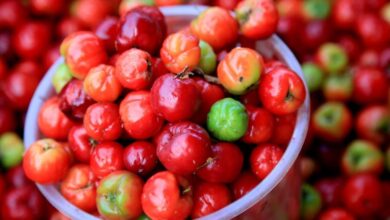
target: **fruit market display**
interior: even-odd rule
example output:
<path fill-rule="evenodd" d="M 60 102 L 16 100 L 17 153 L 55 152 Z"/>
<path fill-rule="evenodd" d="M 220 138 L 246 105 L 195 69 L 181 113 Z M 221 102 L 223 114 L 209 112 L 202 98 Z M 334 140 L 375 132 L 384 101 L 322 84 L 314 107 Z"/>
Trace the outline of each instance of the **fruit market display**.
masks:
<path fill-rule="evenodd" d="M 276 31 L 300 61 L 311 98 L 311 122 L 300 160 L 302 177 L 301 219 L 388 219 L 390 214 L 390 3 L 385 0 L 172 0 L 77 0 L 71 1 L 55 0 L 2 0 L 0 4 L 0 207 L 0 219 L 67 219 L 50 206 L 25 174 L 38 183 L 56 183 L 62 195 L 70 202 L 84 211 L 107 218 L 152 219 L 195 218 L 209 214 L 242 197 L 265 178 L 282 156 L 295 124 L 295 112 L 306 95 L 298 77 L 279 62 L 266 59 L 253 49 L 253 40 L 267 38 Z M 58 68 L 52 82 L 57 94 L 42 105 L 38 124 L 46 139 L 37 141 L 22 160 L 23 148 L 22 139 L 24 114 L 35 89 L 47 69 L 61 55 L 67 61 Z M 181 4 L 199 4 L 215 6 L 198 16 L 189 27 L 174 33 L 169 33 L 163 17 L 157 9 L 142 6 L 171 6 Z M 272 93 L 273 82 L 282 90 Z M 118 188 L 127 195 L 117 195 Z"/>

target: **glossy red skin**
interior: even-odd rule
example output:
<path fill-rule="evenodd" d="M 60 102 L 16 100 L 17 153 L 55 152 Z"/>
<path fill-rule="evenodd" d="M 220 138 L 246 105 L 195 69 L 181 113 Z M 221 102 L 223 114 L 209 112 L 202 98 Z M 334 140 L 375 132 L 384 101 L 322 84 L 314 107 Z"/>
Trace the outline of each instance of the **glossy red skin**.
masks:
<path fill-rule="evenodd" d="M 341 195 L 344 184 L 344 180 L 341 178 L 322 178 L 314 184 L 314 186 L 321 196 L 321 200 L 324 207 L 338 207 L 342 205 L 342 200 Z"/>
<path fill-rule="evenodd" d="M 314 20 L 306 23 L 304 26 L 301 42 L 304 42 L 304 48 L 310 50 L 314 50 L 324 43 L 325 43 L 330 40 L 331 36 L 332 27 L 328 21 L 324 20 Z"/>
<path fill-rule="evenodd" d="M 196 35 L 199 39 L 203 40 L 210 44 L 213 48 L 215 52 L 218 52 L 225 48 L 234 44 L 238 37 L 238 23 L 230 14 L 228 10 L 216 7 L 212 7 L 202 12 L 196 19 L 192 21 L 191 26 L 191 32 Z"/>
<path fill-rule="evenodd" d="M 174 74 L 165 74 L 157 79 L 154 83 L 151 89 L 151 97 L 152 107 L 155 112 L 159 115 L 164 117 L 167 121 L 172 122 L 177 122 L 186 120 L 191 118 L 198 110 L 200 106 L 201 102 L 201 95 L 198 89 L 194 80 L 190 78 L 181 79 L 176 77 Z"/>
<path fill-rule="evenodd" d="M 229 183 L 234 181 L 239 175 L 243 166 L 244 157 L 243 154 L 238 146 L 232 143 L 226 142 L 219 142 L 212 145 L 211 148 L 211 158 L 207 160 L 206 164 L 201 168 L 197 171 L 197 175 L 205 181 L 216 183 Z M 234 160 L 231 159 L 234 158 Z"/>
<path fill-rule="evenodd" d="M 146 6 L 141 6 L 131 10 L 121 17 L 119 24 L 119 28 L 115 43 L 116 49 L 120 52 L 122 52 L 133 47 L 135 47 L 145 51 L 153 55 L 156 53 L 161 46 L 164 39 L 165 39 L 167 28 L 164 17 L 160 11 L 156 7 Z"/>
<path fill-rule="evenodd" d="M 119 19 L 117 17 L 109 16 L 102 20 L 95 30 L 95 35 L 102 40 L 105 46 L 108 51 L 115 51 L 115 40 L 117 35 L 118 29 L 118 23 Z"/>
<path fill-rule="evenodd" d="M 268 73 L 263 75 L 259 85 L 259 97 L 262 103 L 267 110 L 274 114 L 281 115 L 292 113 L 297 111 L 304 101 L 306 94 L 305 88 L 302 80 L 297 74 L 290 70 L 286 68 L 276 68 Z"/>
<path fill-rule="evenodd" d="M 153 220 L 165 220 L 186 219 L 190 214 L 193 206 L 192 195 L 191 190 L 185 192 L 181 189 L 187 190 L 189 186 L 187 180 L 181 177 L 176 176 L 172 173 L 168 171 L 163 171 L 155 174 L 147 180 L 144 186 L 142 196 L 142 204 L 143 210 L 146 215 Z"/>
<path fill-rule="evenodd" d="M 380 48 L 389 44 L 390 34 L 390 25 L 383 20 L 375 13 L 372 14 L 365 14 L 358 16 L 356 23 L 356 31 L 366 46 Z M 372 26 L 376 27 L 378 28 L 373 29 Z"/>
<path fill-rule="evenodd" d="M 270 72 L 275 69 L 284 67 L 285 69 L 287 66 L 285 64 L 278 60 L 271 59 L 271 60 L 265 62 L 264 67 L 264 72 L 265 74 Z"/>
<path fill-rule="evenodd" d="M 244 136 L 242 137 L 242 141 L 249 144 L 257 144 L 266 142 L 272 137 L 274 129 L 275 120 L 272 114 L 268 111 L 263 108 L 258 108 L 251 106 L 246 106 L 246 110 L 248 114 L 249 118 L 248 127 L 246 132 Z"/>
<path fill-rule="evenodd" d="M 96 140 L 101 141 L 112 141 L 120 137 L 122 130 L 122 123 L 120 119 L 119 110 L 118 106 L 113 103 L 106 102 L 104 103 L 96 103 L 90 106 L 86 111 L 83 123 L 84 127 L 86 130 L 88 135 Z"/>
<path fill-rule="evenodd" d="M 167 36 L 167 37 L 163 42 L 162 48 L 160 50 L 160 56 L 166 67 L 173 73 L 178 74 L 182 72 L 187 69 L 190 71 L 197 67 L 199 63 L 201 55 L 201 51 L 199 45 L 199 41 L 198 37 L 189 32 L 181 31 L 182 32 L 177 32 Z"/>
<path fill-rule="evenodd" d="M 8 131 L 13 131 L 16 127 L 16 117 L 13 110 L 10 108 L 6 106 L 0 106 L 0 134 L 1 134 Z"/>
<path fill-rule="evenodd" d="M 355 217 L 350 213 L 346 210 L 341 208 L 331 208 L 322 212 L 319 217 L 319 220 L 355 220 Z"/>
<path fill-rule="evenodd" d="M 276 30 L 278 22 L 278 12 L 274 2 L 269 0 L 255 0 L 253 1 L 241 1 L 237 6 L 235 10 L 237 16 L 240 22 L 240 30 L 243 35 L 249 38 L 254 39 L 264 39 L 270 37 Z"/>
<path fill-rule="evenodd" d="M 75 32 L 81 31 L 83 28 L 83 26 L 76 18 L 72 17 L 64 17 L 57 23 L 56 28 L 56 34 L 62 39 Z"/>
<path fill-rule="evenodd" d="M 155 140 L 157 147 L 157 156 L 166 169 L 178 175 L 189 175 L 193 173 L 203 165 L 206 163 L 207 159 L 211 157 L 211 141 L 207 131 L 197 124 L 190 122 L 180 122 L 168 124 Z"/>
<path fill-rule="evenodd" d="M 102 142 L 97 145 L 93 150 L 90 159 L 90 166 L 92 170 L 96 177 L 100 179 L 115 171 L 121 170 L 124 168 L 123 157 L 123 149 L 121 145 L 115 142 Z"/>
<path fill-rule="evenodd" d="M 45 71 L 40 63 L 34 60 L 24 60 L 19 62 L 15 65 L 15 66 L 13 70 L 16 72 L 21 72 L 25 74 L 33 76 L 40 79 L 41 78 L 42 78 L 45 73 Z"/>
<path fill-rule="evenodd" d="M 292 113 L 292 114 L 285 115 L 275 116 L 274 127 L 272 135 L 270 142 L 284 146 L 287 146 L 290 141 L 295 128 L 296 120 L 296 113 Z"/>
<path fill-rule="evenodd" d="M 364 218 L 362 217 L 374 216 L 380 210 L 382 206 L 383 196 L 381 189 L 380 180 L 375 176 L 367 174 L 362 174 L 358 175 L 355 175 L 349 178 L 346 182 L 343 189 L 342 195 L 343 203 L 347 210 L 348 210 L 356 216 Z"/>
<path fill-rule="evenodd" d="M 96 144 L 94 140 L 88 136 L 86 129 L 81 125 L 74 125 L 69 132 L 68 137 L 68 143 L 71 150 L 73 154 L 77 160 L 83 163 L 89 163 L 90 159 L 90 156 L 93 148 Z"/>
<path fill-rule="evenodd" d="M 339 0 L 334 2 L 334 5 L 332 11 L 332 15 L 331 13 L 333 24 L 339 27 L 345 29 L 350 29 L 354 24 L 359 14 L 360 10 L 358 9 L 358 5 L 356 4 L 354 0 Z"/>
<path fill-rule="evenodd" d="M 40 131 L 45 137 L 52 138 L 60 140 L 65 140 L 67 137 L 70 130 L 74 124 L 65 114 L 63 114 L 59 107 L 59 103 L 60 101 L 58 97 L 53 97 L 45 101 L 40 110 L 38 116 L 38 126 Z"/>
<path fill-rule="evenodd" d="M 278 146 L 274 144 L 260 144 L 253 149 L 250 156 L 250 164 L 252 171 L 256 176 L 262 180 L 263 179 L 269 174 L 278 163 L 283 155 L 284 151 Z"/>
<path fill-rule="evenodd" d="M 18 1 L 11 0 L 7 0 L 5 1 L 1 1 L 0 4 L 0 27 L 3 28 L 10 28 L 14 29 L 16 28 L 24 22 L 27 16 L 27 11 L 25 7 L 23 6 L 22 2 Z"/>
<path fill-rule="evenodd" d="M 234 10 L 237 5 L 241 0 L 213 0 L 213 5 L 224 8 L 228 10 Z"/>
<path fill-rule="evenodd" d="M 164 63 L 161 58 L 157 57 L 152 57 L 152 79 L 151 81 L 153 82 L 159 77 L 165 74 L 169 73 L 169 71 L 166 67 Z"/>
<path fill-rule="evenodd" d="M 255 107 L 261 106 L 261 104 L 260 100 L 258 96 L 258 91 L 257 87 L 255 88 L 250 90 L 244 94 L 239 97 L 240 98 L 240 102 L 246 106 L 250 106 Z"/>
<path fill-rule="evenodd" d="M 354 88 L 353 93 L 354 101 L 360 104 L 369 104 L 378 103 L 386 101 L 389 87 L 389 81 L 388 81 L 385 73 L 379 69 L 375 68 L 360 68 L 358 67 L 354 75 L 353 80 L 353 84 Z"/>
<path fill-rule="evenodd" d="M 9 73 L 7 77 L 1 83 L 5 94 L 10 102 L 12 107 L 18 110 L 23 110 L 27 109 L 27 108 L 36 88 L 39 83 L 39 79 L 35 76 L 26 74 L 20 71 L 14 71 Z"/>
<path fill-rule="evenodd" d="M 15 32 L 13 38 L 12 44 L 15 51 L 18 55 L 24 58 L 37 58 L 43 55 L 48 47 L 51 39 L 51 32 L 50 28 L 47 24 L 40 22 L 28 22 L 18 27 Z"/>
<path fill-rule="evenodd" d="M 37 14 L 44 15 L 57 15 L 61 14 L 62 10 L 65 6 L 65 2 L 67 1 L 61 0 L 32 0 L 29 2 L 31 6 L 33 11 Z"/>
<path fill-rule="evenodd" d="M 195 186 L 193 200 L 194 203 L 193 208 L 191 215 L 192 218 L 198 218 L 212 213 L 226 206 L 232 202 L 232 196 L 230 191 L 225 185 L 216 183 L 200 182 Z"/>
<path fill-rule="evenodd" d="M 200 92 L 201 98 L 201 103 L 199 109 L 194 115 L 191 119 L 191 121 L 192 121 L 199 124 L 205 124 L 207 120 L 207 114 L 208 114 L 210 110 L 212 105 L 219 100 L 223 99 L 225 97 L 225 93 L 221 86 L 214 84 L 210 83 L 203 79 L 198 77 L 194 78 L 197 87 Z"/>
<path fill-rule="evenodd" d="M 48 184 L 57 182 L 63 178 L 67 173 L 70 166 L 71 160 L 70 156 L 61 143 L 57 142 L 52 139 L 42 139 L 33 143 L 25 153 L 23 159 L 23 166 L 26 176 L 30 179 L 38 183 L 44 184 Z"/>
<path fill-rule="evenodd" d="M 243 171 L 238 177 L 232 184 L 231 187 L 233 194 L 235 200 L 236 200 L 244 196 L 260 183 L 260 181 L 257 176 L 250 171 Z"/>
<path fill-rule="evenodd" d="M 115 75 L 115 68 L 110 65 L 101 64 L 91 69 L 85 79 L 84 78 L 83 87 L 84 91 L 97 102 L 114 102 L 120 95 L 122 91 L 122 86 L 119 81 Z"/>
<path fill-rule="evenodd" d="M 145 141 L 136 141 L 126 147 L 123 154 L 124 165 L 126 169 L 141 176 L 145 176 L 151 173 L 156 166 L 157 166 L 158 160 L 156 153 L 156 149 L 155 145 L 149 142 Z"/>
<path fill-rule="evenodd" d="M 139 90 L 144 89 L 148 87 L 150 83 L 152 78 L 151 61 L 151 56 L 146 52 L 140 49 L 132 48 L 122 53 L 118 58 L 115 65 L 115 75 L 123 87 L 134 90 Z"/>
<path fill-rule="evenodd" d="M 96 102 L 87 94 L 83 88 L 83 80 L 73 79 L 66 84 L 66 85 L 61 91 L 59 95 L 59 107 L 62 112 L 69 118 L 75 121 L 81 121 L 83 118 L 89 106 Z"/>
<path fill-rule="evenodd" d="M 315 155 L 315 160 L 321 167 L 325 172 L 334 173 L 339 173 L 340 171 L 340 164 L 344 150 L 345 146 L 341 143 L 337 143 L 337 144 L 331 142 L 327 142 L 321 141 L 323 142 L 318 142 L 316 148 L 314 149 Z"/>
<path fill-rule="evenodd" d="M 39 220 L 45 218 L 47 204 L 45 200 L 37 189 L 34 185 L 27 185 L 19 188 L 12 188 L 6 193 L 4 198 L 1 204 L 1 212 L 0 216 L 2 219 L 13 220 Z"/>
<path fill-rule="evenodd" d="M 358 114 L 356 118 L 356 124 L 355 126 L 358 136 L 364 139 L 371 141 L 375 143 L 380 144 L 384 143 L 388 137 L 386 137 L 386 132 L 389 130 L 390 116 L 387 106 L 377 105 L 372 105 L 374 106 L 369 106 L 362 109 Z"/>
<path fill-rule="evenodd" d="M 89 165 L 78 164 L 71 167 L 69 171 L 64 179 L 61 183 L 60 187 L 60 191 L 64 198 L 77 207 L 85 211 L 90 212 L 96 210 L 96 187 L 95 182 L 96 184 L 97 179 L 89 166 Z"/>
<path fill-rule="evenodd" d="M 32 184 L 32 181 L 25 176 L 24 170 L 22 165 L 18 165 L 8 170 L 5 177 L 7 185 L 7 187 L 12 188 L 19 188 L 27 185 Z"/>
<path fill-rule="evenodd" d="M 125 98 L 121 101 L 119 109 L 120 116 L 127 134 L 132 138 L 137 139 L 144 139 L 152 137 L 158 133 L 161 129 L 164 123 L 164 119 L 153 111 L 151 103 L 151 93 L 148 91 L 135 91 L 133 92 L 129 92 Z"/>
<path fill-rule="evenodd" d="M 84 25 L 87 27 L 92 28 L 96 27 L 112 10 L 110 1 L 88 0 L 77 0 L 79 1 L 74 1 L 71 6 L 72 7 L 71 14 L 71 15 L 77 19 Z"/>
<path fill-rule="evenodd" d="M 62 43 L 60 48 L 61 54 L 65 56 L 65 60 L 69 68 L 74 76 L 79 79 L 84 79 L 88 73 L 90 69 L 94 67 L 107 61 L 107 56 L 103 42 L 94 34 L 91 32 L 81 31 L 83 32 L 76 32 L 68 36 Z"/>

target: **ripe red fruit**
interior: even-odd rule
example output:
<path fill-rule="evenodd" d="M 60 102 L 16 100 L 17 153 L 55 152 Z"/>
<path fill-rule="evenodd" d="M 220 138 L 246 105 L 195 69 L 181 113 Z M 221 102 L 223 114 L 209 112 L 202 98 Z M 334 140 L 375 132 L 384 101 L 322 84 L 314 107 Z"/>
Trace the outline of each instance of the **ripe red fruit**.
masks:
<path fill-rule="evenodd" d="M 25 7 L 23 6 L 22 2 L 13 0 L 6 0 L 0 2 L 0 27 L 3 28 L 16 28 L 24 22 L 27 16 L 27 11 Z"/>
<path fill-rule="evenodd" d="M 22 165 L 19 165 L 12 168 L 7 171 L 6 176 L 7 187 L 14 188 L 20 188 L 24 186 L 32 184 L 32 181 L 26 177 L 24 170 Z"/>
<path fill-rule="evenodd" d="M 90 166 L 94 174 L 100 179 L 106 176 L 115 171 L 121 170 L 124 168 L 123 157 L 123 149 L 121 145 L 115 142 L 102 142 L 95 146 L 92 152 L 90 159 Z"/>
<path fill-rule="evenodd" d="M 95 146 L 98 143 L 95 143 L 96 141 L 89 137 L 86 130 L 83 126 L 84 125 L 76 125 L 72 127 L 73 128 L 69 131 L 68 138 L 68 143 L 71 150 L 76 159 L 81 162 L 85 163 L 89 163 L 92 150 Z"/>
<path fill-rule="evenodd" d="M 159 115 L 163 117 L 170 122 L 174 122 L 183 121 L 189 119 L 198 111 L 201 101 L 201 97 L 200 93 L 197 88 L 196 84 L 194 80 L 190 78 L 183 78 L 178 77 L 173 74 L 165 74 L 157 79 L 154 83 L 151 89 L 151 97 L 152 107 L 155 112 Z"/>
<path fill-rule="evenodd" d="M 226 142 L 220 142 L 211 146 L 211 154 L 210 159 L 208 159 L 204 166 L 197 171 L 197 175 L 205 181 L 216 183 L 228 183 L 232 182 L 237 178 L 241 171 L 243 164 L 244 158 L 242 153 L 238 146 L 232 143 Z M 231 159 L 234 158 L 234 160 Z"/>
<path fill-rule="evenodd" d="M 275 120 L 272 114 L 266 110 L 262 108 L 258 108 L 248 105 L 250 106 L 246 106 L 246 109 L 249 117 L 249 121 L 248 128 L 245 134 L 242 138 L 242 141 L 249 144 L 257 144 L 266 142 L 271 138 L 274 131 L 274 128 Z"/>
<path fill-rule="evenodd" d="M 263 179 L 269 174 L 278 163 L 282 157 L 284 152 L 279 146 L 272 144 L 261 144 L 252 150 L 250 157 L 250 163 L 253 174 L 254 172 L 258 178 Z"/>
<path fill-rule="evenodd" d="M 341 198 L 343 186 L 344 186 L 344 180 L 341 178 L 323 178 L 318 181 L 314 185 L 317 190 L 321 195 L 322 201 L 324 207 L 337 207 L 342 205 L 342 198 Z"/>
<path fill-rule="evenodd" d="M 100 23 L 96 28 L 95 31 L 96 36 L 104 42 L 105 48 L 109 51 L 115 51 L 115 41 L 118 31 L 118 25 L 119 19 L 116 17 L 111 16 L 107 17 L 103 20 Z"/>
<path fill-rule="evenodd" d="M 40 110 L 38 116 L 38 126 L 40 131 L 45 137 L 52 138 L 60 140 L 65 140 L 67 137 L 70 130 L 74 124 L 67 116 L 63 114 L 59 107 L 60 100 L 56 97 L 53 97 L 46 101 L 45 101 Z"/>
<path fill-rule="evenodd" d="M 216 183 L 200 182 L 195 186 L 193 200 L 194 204 L 191 216 L 193 218 L 198 218 L 212 213 L 224 207 L 229 204 L 232 200 L 231 192 L 225 185 Z"/>
<path fill-rule="evenodd" d="M 62 39 L 66 38 L 69 35 L 75 32 L 82 31 L 83 27 L 83 26 L 76 18 L 72 17 L 64 17 L 57 23 L 56 30 L 56 35 Z"/>
<path fill-rule="evenodd" d="M 2 134 L 8 131 L 12 131 L 15 129 L 16 125 L 16 118 L 13 110 L 10 108 L 6 106 L 0 106 L 0 134 Z"/>
<path fill-rule="evenodd" d="M 369 140 L 375 143 L 380 144 L 384 143 L 388 137 L 390 130 L 390 114 L 386 106 L 378 105 L 369 106 L 362 109 L 358 114 L 356 120 L 356 129 L 357 133 L 360 137 L 364 139 Z"/>
<path fill-rule="evenodd" d="M 157 166 L 158 160 L 156 153 L 156 147 L 152 143 L 144 141 L 136 141 L 129 145 L 124 149 L 123 157 L 125 168 L 130 171 L 139 175 L 144 176 L 148 175 L 153 169 Z"/>
<path fill-rule="evenodd" d="M 36 14 L 45 15 L 60 15 L 65 5 L 65 2 L 67 1 L 61 0 L 31 0 L 30 2 L 32 9 Z"/>
<path fill-rule="evenodd" d="M 356 31 L 366 46 L 380 48 L 389 44 L 390 34 L 390 26 L 387 22 L 383 20 L 376 14 L 363 14 L 357 18 L 356 25 Z M 376 27 L 377 28 L 372 28 L 372 27 Z"/>
<path fill-rule="evenodd" d="M 296 120 L 296 113 L 291 113 L 293 114 L 275 116 L 275 120 L 274 127 L 272 135 L 270 142 L 273 143 L 283 146 L 287 146 L 290 141 L 295 128 Z"/>
<path fill-rule="evenodd" d="M 84 26 L 91 28 L 93 28 L 97 26 L 112 10 L 110 1 L 104 0 L 77 0 L 72 2 L 72 6 L 71 15 L 81 22 Z"/>
<path fill-rule="evenodd" d="M 165 120 L 162 117 L 157 115 L 153 110 L 151 104 L 151 96 L 150 92 L 146 91 L 135 91 L 127 94 L 127 96 L 121 101 L 119 110 L 121 119 L 123 123 L 124 127 L 128 134 L 131 138 L 140 139 L 144 139 L 152 137 L 158 133 L 161 129 Z"/>
<path fill-rule="evenodd" d="M 260 181 L 255 174 L 254 174 L 250 171 L 243 171 L 232 184 L 232 189 L 235 200 L 240 198 L 249 192 L 260 183 Z"/>
<path fill-rule="evenodd" d="M 148 87 L 151 81 L 152 77 L 152 69 L 151 56 L 146 52 L 136 48 L 132 48 L 122 53 L 118 58 L 115 65 L 115 75 L 123 87 L 134 90 L 139 90 L 144 89 Z"/>
<path fill-rule="evenodd" d="M 121 52 L 129 49 L 135 47 L 145 51 L 153 55 L 161 48 L 162 43 L 165 38 L 167 29 L 164 16 L 157 7 L 147 6 L 142 6 L 134 8 L 121 17 L 119 24 L 119 28 L 115 43 L 115 46 L 118 51 Z"/>
<path fill-rule="evenodd" d="M 183 175 L 189 175 L 193 173 L 198 169 L 202 167 L 211 156 L 211 141 L 207 132 L 207 131 L 197 124 L 190 122 L 180 122 L 176 123 L 168 124 L 158 136 L 155 141 L 157 145 L 157 155 L 160 161 L 165 167 L 168 170 L 176 174 Z"/>
<path fill-rule="evenodd" d="M 109 103 L 96 103 L 90 106 L 87 110 L 84 117 L 83 123 L 88 135 L 96 140 L 101 141 L 111 141 L 116 139 L 120 137 L 122 130 L 122 123 L 120 119 L 119 110 L 118 106 L 113 103 Z"/>
<path fill-rule="evenodd" d="M 224 9 L 231 10 L 231 11 L 235 9 L 237 5 L 241 0 L 213 0 L 213 5 L 224 8 Z"/>
<path fill-rule="evenodd" d="M 319 220 L 355 220 L 355 217 L 350 213 L 348 211 L 341 208 L 331 208 L 322 212 L 319 217 Z"/>
<path fill-rule="evenodd" d="M 389 88 L 389 82 L 384 72 L 377 68 L 358 68 L 354 71 L 356 71 L 353 78 L 353 86 L 354 88 L 353 93 L 354 101 L 360 104 L 367 104 L 378 103 L 386 101 Z"/>

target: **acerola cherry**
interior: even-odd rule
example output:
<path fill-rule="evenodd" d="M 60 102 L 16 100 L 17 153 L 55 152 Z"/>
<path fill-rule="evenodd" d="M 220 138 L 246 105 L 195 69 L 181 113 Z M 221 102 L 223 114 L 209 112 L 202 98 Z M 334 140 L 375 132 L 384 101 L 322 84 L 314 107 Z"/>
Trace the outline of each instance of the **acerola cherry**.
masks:
<path fill-rule="evenodd" d="M 386 73 L 377 68 L 358 68 L 354 71 L 356 71 L 353 78 L 353 95 L 354 101 L 360 104 L 380 103 L 386 101 L 388 92 L 390 85 L 389 81 L 387 80 Z"/>
<path fill-rule="evenodd" d="M 248 127 L 246 132 L 242 139 L 245 143 L 253 144 L 257 144 L 268 141 L 272 136 L 274 129 L 275 120 L 272 114 L 266 110 L 262 108 L 258 108 L 251 106 L 246 106 L 246 108 L 248 115 L 249 120 L 248 123 Z"/>
<path fill-rule="evenodd" d="M 111 3 L 112 5 L 111 1 L 88 0 L 75 0 L 77 1 L 73 1 L 71 6 L 72 10 L 70 10 L 72 17 L 74 17 L 78 20 L 85 26 L 91 28 L 93 28 L 97 26 L 112 10 Z"/>
<path fill-rule="evenodd" d="M 378 144 L 384 143 L 388 137 L 386 137 L 390 129 L 390 114 L 386 106 L 378 105 L 369 106 L 362 109 L 358 114 L 356 118 L 356 130 L 359 137 L 372 141 Z"/>
<path fill-rule="evenodd" d="M 76 125 L 72 127 L 73 128 L 69 131 L 68 138 L 68 143 L 71 150 L 76 159 L 81 162 L 85 163 L 89 163 L 90 159 L 90 157 L 93 147 L 97 144 L 95 140 L 88 136 L 86 129 L 81 125 Z"/>
<path fill-rule="evenodd" d="M 388 45 L 390 37 L 390 29 L 389 24 L 378 16 L 378 14 L 371 14 L 367 13 L 357 17 L 356 26 L 356 31 L 366 46 L 380 48 L 384 46 Z M 374 29 L 371 27 L 377 27 Z"/>
<path fill-rule="evenodd" d="M 231 15 L 228 10 L 217 7 L 211 7 L 202 12 L 196 19 L 191 22 L 191 32 L 197 36 L 200 39 L 208 43 L 213 47 L 214 51 L 218 52 L 227 47 L 231 45 L 237 40 L 238 34 L 238 24 L 236 20 Z"/>
<path fill-rule="evenodd" d="M 3 28 L 16 28 L 22 24 L 25 20 L 27 16 L 27 11 L 22 2 L 18 1 L 10 0 L 0 1 L 0 27 Z"/>
<path fill-rule="evenodd" d="M 144 139 L 152 137 L 158 133 L 161 129 L 165 120 L 162 117 L 157 115 L 153 110 L 151 104 L 151 96 L 150 92 L 146 91 L 135 91 L 127 94 L 127 96 L 121 101 L 119 110 L 121 119 L 123 123 L 125 129 L 131 138 L 140 139 Z"/>
<path fill-rule="evenodd" d="M 170 171 L 176 174 L 183 175 L 188 175 L 193 173 L 198 169 L 202 167 L 211 156 L 211 141 L 207 133 L 207 131 L 197 124 L 190 122 L 171 123 L 167 125 L 155 140 L 157 145 L 157 155 L 161 163 Z"/>
<path fill-rule="evenodd" d="M 114 75 L 115 71 L 114 67 L 110 65 L 101 64 L 101 65 L 95 67 L 91 69 L 86 77 L 83 82 L 83 88 L 86 94 L 88 94 L 93 99 L 98 102 L 113 102 L 118 98 L 122 91 L 122 86 L 119 81 Z"/>
<path fill-rule="evenodd" d="M 192 34 L 187 32 L 181 31 L 182 32 L 177 32 L 170 35 L 164 40 L 160 53 L 161 58 L 168 70 L 172 72 L 177 74 L 187 69 L 189 71 L 195 68 L 199 63 L 201 55 L 201 51 L 199 45 L 199 40 L 196 36 Z"/>
<path fill-rule="evenodd" d="M 345 210 L 341 208 L 329 208 L 321 213 L 319 216 L 319 220 L 355 220 L 355 218 L 352 214 Z"/>
<path fill-rule="evenodd" d="M 31 0 L 30 3 L 33 11 L 38 14 L 49 15 L 56 15 L 61 14 L 61 13 L 63 10 L 65 1 L 63 0 Z"/>
<path fill-rule="evenodd" d="M 118 106 L 113 103 L 95 103 L 88 108 L 85 114 L 83 122 L 85 128 L 89 136 L 99 141 L 111 141 L 116 139 L 120 137 L 122 130 L 122 123 L 120 119 L 119 110 Z"/>
<path fill-rule="evenodd" d="M 157 166 L 158 160 L 156 153 L 156 147 L 152 143 L 144 141 L 136 141 L 129 145 L 124 149 L 123 157 L 125 168 L 130 171 L 142 176 L 148 175 L 153 169 Z"/>
<path fill-rule="evenodd" d="M 273 144 L 261 144 L 252 150 L 250 157 L 250 163 L 252 171 L 255 173 L 258 178 L 263 179 L 269 174 L 278 163 L 283 155 L 284 151 L 278 146 Z"/>
<path fill-rule="evenodd" d="M 115 65 L 115 76 L 124 87 L 130 89 L 135 90 L 139 90 L 144 89 L 149 86 L 152 78 L 152 69 L 151 56 L 147 52 L 134 48 L 132 48 L 122 53 L 118 58 Z"/>
<path fill-rule="evenodd" d="M 200 93 L 197 88 L 196 84 L 194 80 L 190 78 L 183 78 L 176 76 L 173 74 L 166 74 L 159 77 L 154 83 L 151 89 L 151 101 L 153 110 L 159 115 L 163 117 L 170 122 L 176 122 L 186 120 L 191 118 L 198 110 L 200 106 L 201 102 L 201 97 Z"/>
<path fill-rule="evenodd" d="M 97 145 L 93 150 L 90 159 L 90 166 L 93 172 L 98 178 L 102 178 L 115 171 L 120 170 L 124 168 L 123 157 L 123 149 L 121 145 L 115 142 L 102 142 Z"/>
<path fill-rule="evenodd" d="M 111 16 L 109 16 L 102 20 L 95 30 L 95 33 L 98 38 L 102 40 L 107 50 L 111 52 L 116 50 L 115 49 L 115 40 L 117 35 L 118 29 L 118 18 Z"/>
<path fill-rule="evenodd" d="M 250 171 L 244 171 L 244 172 L 240 174 L 237 178 L 232 184 L 232 189 L 235 200 L 240 198 L 249 192 L 260 183 L 260 181 L 256 175 L 255 175 Z"/>

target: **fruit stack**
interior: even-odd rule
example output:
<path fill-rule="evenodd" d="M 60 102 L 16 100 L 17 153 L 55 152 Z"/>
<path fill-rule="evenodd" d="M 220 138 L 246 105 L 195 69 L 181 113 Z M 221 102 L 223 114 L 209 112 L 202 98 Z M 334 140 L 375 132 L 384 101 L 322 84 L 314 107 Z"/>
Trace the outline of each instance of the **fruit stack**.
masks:
<path fill-rule="evenodd" d="M 273 57 L 265 56 L 253 49 L 257 40 L 270 37 L 276 29 L 278 15 L 272 1 L 244 1 L 238 6 L 236 18 L 227 10 L 220 7 L 212 7 L 202 11 L 187 27 L 175 32 L 169 32 L 164 16 L 156 6 L 139 6 L 130 8 L 106 29 L 114 31 L 101 35 L 87 31 L 76 32 L 65 38 L 60 47 L 64 61 L 55 71 L 52 84 L 58 93 L 43 102 L 38 114 L 38 127 L 43 137 L 30 145 L 24 156 L 23 166 L 27 176 L 39 184 L 56 184 L 61 195 L 75 206 L 93 215 L 97 215 L 106 219 L 135 219 L 139 217 L 154 219 L 181 219 L 202 217 L 217 211 L 242 197 L 264 179 L 280 161 L 289 142 L 294 129 L 297 112 L 307 96 L 303 80 L 284 64 Z M 279 125 L 288 129 L 280 129 L 283 135 L 278 135 Z M 285 124 L 277 123 L 284 120 Z"/>

